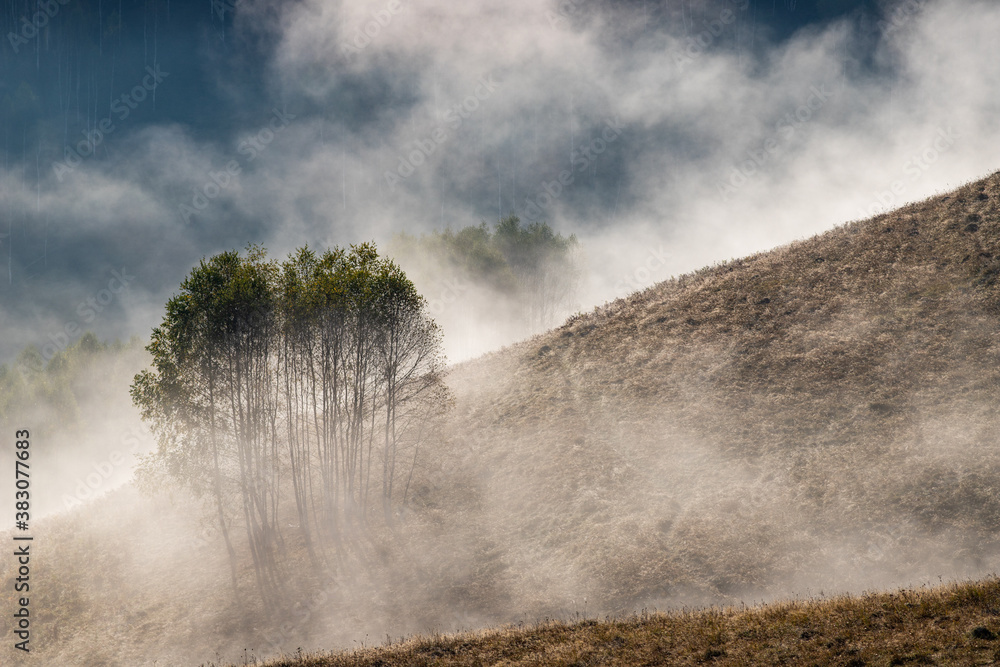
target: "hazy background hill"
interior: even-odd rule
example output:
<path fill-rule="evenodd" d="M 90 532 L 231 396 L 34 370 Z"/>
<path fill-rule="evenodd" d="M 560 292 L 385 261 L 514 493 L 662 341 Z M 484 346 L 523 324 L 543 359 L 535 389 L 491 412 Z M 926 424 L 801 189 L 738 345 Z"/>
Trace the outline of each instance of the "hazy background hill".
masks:
<path fill-rule="evenodd" d="M 1000 217 L 1000 172 L 959 190 L 762 254 L 718 264 L 605 305 L 545 334 L 451 369 L 448 380 L 457 400 L 444 435 L 420 457 L 410 509 L 396 532 L 376 533 L 342 562 L 332 581 L 290 577 L 299 604 L 267 616 L 249 599 L 233 605 L 222 542 L 183 495 L 146 499 L 126 488 L 68 515 L 43 522 L 35 539 L 47 549 L 38 566 L 39 658 L 54 664 L 140 664 L 168 660 L 236 659 L 242 646 L 264 653 L 368 644 L 411 632 L 484 626 L 578 612 L 591 614 L 912 585 L 994 572 L 999 518 L 997 417 Z"/>

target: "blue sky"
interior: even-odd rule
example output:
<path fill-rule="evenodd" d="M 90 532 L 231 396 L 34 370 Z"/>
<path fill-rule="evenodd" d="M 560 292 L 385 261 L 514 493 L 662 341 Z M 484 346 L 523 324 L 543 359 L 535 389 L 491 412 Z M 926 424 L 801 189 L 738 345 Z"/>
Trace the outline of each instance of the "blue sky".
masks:
<path fill-rule="evenodd" d="M 998 123 L 996 35 L 1000 25 L 1000 7 L 972 0 L 907 0 L 899 2 L 740 0 L 637 2 L 444 2 L 440 0 L 169 2 L 54 0 L 6 2 L 0 24 L 0 151 L 0 359 L 8 360 L 27 343 L 56 345 L 88 328 L 107 338 L 146 335 L 184 274 L 203 256 L 259 241 L 279 257 L 298 246 L 343 244 L 489 221 L 512 212 L 581 237 L 591 267 L 580 305 L 583 310 L 675 274 L 801 238 L 888 207 L 940 192 L 995 170 Z M 109 292 L 115 273 L 132 276 L 124 290 Z"/>

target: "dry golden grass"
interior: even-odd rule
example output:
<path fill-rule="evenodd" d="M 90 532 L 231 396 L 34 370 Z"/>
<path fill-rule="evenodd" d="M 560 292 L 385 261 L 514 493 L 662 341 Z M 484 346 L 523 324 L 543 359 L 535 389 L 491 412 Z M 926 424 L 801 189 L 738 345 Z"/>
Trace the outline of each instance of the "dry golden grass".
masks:
<path fill-rule="evenodd" d="M 909 664 L 980 665 L 1000 663 L 1000 581 L 994 580 L 825 600 L 782 602 L 754 608 L 732 608 L 640 615 L 618 620 L 584 620 L 571 623 L 549 622 L 531 626 L 412 639 L 393 645 L 339 653 L 279 659 L 265 663 L 269 667 L 383 667 L 431 665 L 548 665 L 570 667 L 595 667 L 599 665 L 838 665 L 854 667 Z"/>
<path fill-rule="evenodd" d="M 570 320 L 565 326 L 496 354 L 459 366 L 450 378 L 460 399 L 449 459 L 465 456 L 498 543 L 540 542 L 548 549 L 556 580 L 565 574 L 587 583 L 563 594 L 563 610 L 571 599 L 599 600 L 604 611 L 623 612 L 646 604 L 721 603 L 822 590 L 857 590 L 960 575 L 974 576 L 995 570 L 1000 522 L 1000 410 L 1000 285 L 1000 173 L 945 195 L 769 252 L 722 264 L 659 285 Z M 533 613 L 558 612 L 539 603 Z M 557 582 L 545 580 L 547 592 L 558 591 Z M 529 576 L 513 584 L 530 589 Z"/>

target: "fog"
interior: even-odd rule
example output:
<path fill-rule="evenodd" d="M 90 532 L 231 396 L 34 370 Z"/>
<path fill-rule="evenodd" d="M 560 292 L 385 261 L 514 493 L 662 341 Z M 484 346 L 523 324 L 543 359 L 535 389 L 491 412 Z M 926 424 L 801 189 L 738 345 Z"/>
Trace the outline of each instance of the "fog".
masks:
<path fill-rule="evenodd" d="M 99 292 L 122 266 L 133 274 L 128 303 L 114 301 L 89 326 L 105 337 L 144 335 L 187 267 L 204 255 L 261 241 L 278 257 L 305 242 L 327 246 L 374 239 L 384 245 L 395 232 L 464 227 L 512 213 L 579 236 L 590 262 L 589 283 L 579 302 L 582 310 L 697 267 L 811 235 L 839 223 L 950 188 L 992 170 L 998 66 L 988 55 L 1000 12 L 987 2 L 826 3 L 796 11 L 738 0 L 710 3 L 477 3 L 462 6 L 400 3 L 240 2 L 234 12 L 209 14 L 201 31 L 185 32 L 198 13 L 124 10 L 125 26 L 87 60 L 91 77 L 56 81 L 74 47 L 57 31 L 7 52 L 11 89 L 20 80 L 35 84 L 35 109 L 46 125 L 26 128 L 12 116 L 0 180 L 5 218 L 4 354 L 9 358 L 38 334 L 52 337 L 73 318 L 79 301 Z M 137 87 L 155 84 L 122 120 L 120 95 L 134 93 Z M 105 117 L 116 127 L 92 147 L 84 139 Z M 457 362 L 496 344 L 492 339 L 480 349 L 449 350 Z M 50 67 L 33 75 L 27 55 Z M 90 152 L 68 169 L 68 154 Z M 80 82 L 93 89 L 80 105 Z M 144 67 L 161 72 L 157 84 Z"/>
<path fill-rule="evenodd" d="M 30 4 L 9 2 L 2 21 L 3 162 L 0 166 L 0 362 L 12 366 L 23 347 L 34 344 L 47 362 L 91 330 L 104 340 L 147 338 L 182 279 L 201 257 L 259 242 L 278 258 L 304 244 L 326 247 L 374 240 L 385 250 L 394 237 L 493 222 L 511 213 L 580 239 L 583 278 L 567 317 L 708 265 L 768 249 L 946 191 L 997 169 L 1000 6 L 985 0 L 903 0 L 899 2 L 752 2 L 748 0 L 629 2 L 296 1 L 242 0 L 202 11 L 160 3 L 128 5 L 95 36 L 70 31 L 77 7 L 66 3 L 30 39 L 22 26 Z M 149 359 L 133 350 L 109 373 L 87 366 L 76 377 L 76 422 L 47 403 L 6 420 L 44 433 L 35 516 L 52 521 L 51 536 L 86 525 L 57 563 L 104 541 L 119 550 L 120 597 L 140 602 L 162 593 L 170 606 L 198 597 L 197 617 L 226 631 L 191 644 L 169 634 L 128 656 L 137 665 L 158 655 L 237 660 L 236 644 L 264 653 L 368 644 L 405 634 L 572 616 L 914 585 L 995 571 L 997 562 L 976 535 L 992 514 L 969 501 L 969 476 L 994 466 L 981 450 L 988 408 L 928 404 L 877 456 L 857 443 L 743 457 L 719 447 L 712 415 L 737 409 L 700 378 L 735 357 L 722 341 L 684 362 L 686 375 L 673 395 L 684 407 L 581 394 L 579 369 L 556 372 L 554 385 L 519 385 L 542 354 L 486 356 L 540 331 L 498 321 L 495 295 L 445 271 L 415 270 L 414 279 L 441 325 L 458 408 L 437 445 L 415 468 L 415 513 L 394 533 L 386 527 L 344 558 L 331 589 L 296 580 L 288 588 L 301 594 L 289 629 L 267 624 L 260 608 L 230 606 L 224 550 L 202 507 L 180 493 L 149 499 L 128 488 L 138 456 L 155 448 L 127 395 L 131 378 Z M 524 423 L 516 406 L 548 405 L 550 390 L 573 407 Z M 965 515 L 952 527 L 909 510 L 952 511 L 955 497 Z M 131 543 L 111 530 L 117 512 L 137 531 Z M 103 601 L 107 582 L 86 580 L 79 589 Z M 861 315 L 815 335 L 867 327 Z M 920 494 L 937 479 L 940 498 Z M 12 500 L 4 494 L 0 510 L 11 516 Z M 985 336 L 977 319 L 966 335 Z M 188 579 L 192 559 L 204 565 Z"/>

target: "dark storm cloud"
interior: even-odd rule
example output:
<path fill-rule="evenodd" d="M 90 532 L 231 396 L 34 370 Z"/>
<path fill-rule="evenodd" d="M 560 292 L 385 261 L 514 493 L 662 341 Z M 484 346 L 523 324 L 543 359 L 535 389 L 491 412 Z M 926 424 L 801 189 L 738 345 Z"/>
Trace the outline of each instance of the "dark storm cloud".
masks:
<path fill-rule="evenodd" d="M 1 85 L 4 161 L 0 170 L 0 289 L 5 359 L 44 332 L 75 319 L 79 301 L 105 288 L 111 268 L 135 267 L 128 300 L 115 301 L 95 327 L 104 335 L 146 334 L 181 278 L 201 256 L 262 241 L 278 256 L 303 243 L 328 244 L 388 239 L 392 233 L 473 224 L 512 212 L 580 235 L 593 268 L 582 308 L 675 273 L 820 231 L 885 201 L 900 204 L 996 169 L 989 147 L 997 131 L 995 91 L 998 72 L 990 48 L 1000 17 L 994 5 L 969 0 L 887 3 L 787 2 L 481 2 L 469 4 L 383 0 L 364 2 L 229 3 L 219 8 L 126 3 L 119 17 L 94 3 L 71 0 L 17 53 L 4 42 Z M 33 3 L 13 3 L 4 12 L 4 35 L 19 29 Z M 142 96 L 148 67 L 170 73 Z M 921 157 L 942 132 L 952 138 L 946 149 Z M 648 269 L 650 247 L 657 251 L 656 275 Z"/>

